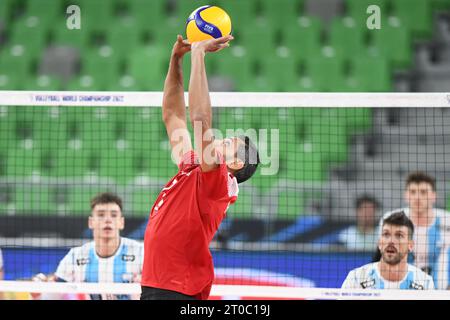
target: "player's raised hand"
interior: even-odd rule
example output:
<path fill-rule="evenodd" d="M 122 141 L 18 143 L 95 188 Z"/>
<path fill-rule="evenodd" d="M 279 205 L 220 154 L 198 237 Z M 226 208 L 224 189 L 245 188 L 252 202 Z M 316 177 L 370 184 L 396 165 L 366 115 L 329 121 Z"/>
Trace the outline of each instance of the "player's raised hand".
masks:
<path fill-rule="evenodd" d="M 172 50 L 172 54 L 176 56 L 181 58 L 182 57 L 188 52 L 191 50 L 191 45 L 188 41 L 183 39 L 181 35 L 177 35 L 177 40 L 174 45 Z"/>
<path fill-rule="evenodd" d="M 225 48 L 229 47 L 229 43 L 234 39 L 232 35 L 228 35 L 215 39 L 210 39 L 197 42 L 194 42 L 191 46 L 192 50 L 198 51 L 199 50 L 205 52 L 217 52 Z"/>
<path fill-rule="evenodd" d="M 32 281 L 37 282 L 49 282 L 53 280 L 51 276 L 46 275 L 42 273 L 41 273 L 34 275 L 31 279 Z M 43 294 L 35 292 L 30 292 L 30 294 L 33 300 L 40 300 Z"/>
<path fill-rule="evenodd" d="M 42 273 L 39 273 L 37 274 L 32 277 L 32 281 L 39 282 L 45 282 L 49 281 L 49 277 L 46 275 Z"/>

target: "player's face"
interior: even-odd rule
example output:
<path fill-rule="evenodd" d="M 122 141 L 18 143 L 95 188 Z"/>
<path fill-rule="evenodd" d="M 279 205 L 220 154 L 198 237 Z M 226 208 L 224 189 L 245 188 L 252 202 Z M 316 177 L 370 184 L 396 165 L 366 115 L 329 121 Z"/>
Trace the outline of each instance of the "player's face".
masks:
<path fill-rule="evenodd" d="M 382 256 L 382 260 L 386 263 L 392 265 L 396 265 L 405 259 L 406 261 L 408 253 L 413 249 L 413 241 L 409 239 L 409 229 L 405 226 L 399 226 L 387 224 L 383 225 L 381 237 L 379 241 L 379 247 Z"/>
<path fill-rule="evenodd" d="M 215 148 L 223 155 L 226 162 L 229 167 L 233 169 L 239 169 L 243 164 L 241 160 L 237 158 L 237 152 L 240 145 L 245 144 L 242 140 L 236 137 L 231 138 L 226 138 L 222 140 L 215 140 L 214 143 Z"/>
<path fill-rule="evenodd" d="M 97 204 L 92 211 L 92 213 L 89 219 L 89 228 L 93 230 L 94 239 L 100 239 L 115 238 L 119 237 L 120 232 L 124 227 L 124 218 L 122 215 L 120 207 L 115 203 L 108 203 L 106 204 Z"/>
<path fill-rule="evenodd" d="M 433 190 L 431 184 L 424 182 L 419 183 L 410 183 L 407 187 L 405 194 L 405 198 L 411 210 L 416 211 L 423 212 L 428 210 L 433 207 L 436 200 L 436 194 Z"/>
<path fill-rule="evenodd" d="M 374 226 L 376 222 L 375 216 L 376 214 L 376 208 L 374 204 L 372 202 L 368 201 L 364 201 L 357 210 L 357 216 L 359 223 L 360 223 L 365 226 Z"/>

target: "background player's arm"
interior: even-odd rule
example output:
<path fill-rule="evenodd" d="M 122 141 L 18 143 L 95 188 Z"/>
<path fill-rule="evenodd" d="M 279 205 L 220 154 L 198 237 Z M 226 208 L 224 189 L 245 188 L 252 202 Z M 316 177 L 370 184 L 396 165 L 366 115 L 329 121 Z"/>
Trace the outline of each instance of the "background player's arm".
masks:
<path fill-rule="evenodd" d="M 202 171 L 205 172 L 215 169 L 218 165 L 215 161 L 211 161 L 216 159 L 213 148 L 208 148 L 212 142 L 214 138 L 209 130 L 212 125 L 212 113 L 204 57 L 207 52 L 214 52 L 219 51 L 229 46 L 229 41 L 233 39 L 232 36 L 228 36 L 215 39 L 213 39 L 192 43 L 191 72 L 189 86 L 189 95 L 190 117 L 191 122 L 194 129 L 194 137 L 195 149 L 198 155 L 201 155 L 200 162 Z M 201 124 L 201 130 L 195 129 Z"/>
<path fill-rule="evenodd" d="M 162 107 L 162 112 L 163 120 L 165 124 L 167 132 L 174 154 L 176 162 L 179 163 L 183 154 L 192 149 L 191 143 L 186 124 L 186 107 L 184 97 L 184 91 L 182 65 L 183 56 L 190 50 L 190 45 L 178 35 L 176 43 L 174 44 L 170 60 L 169 69 L 165 80 Z"/>

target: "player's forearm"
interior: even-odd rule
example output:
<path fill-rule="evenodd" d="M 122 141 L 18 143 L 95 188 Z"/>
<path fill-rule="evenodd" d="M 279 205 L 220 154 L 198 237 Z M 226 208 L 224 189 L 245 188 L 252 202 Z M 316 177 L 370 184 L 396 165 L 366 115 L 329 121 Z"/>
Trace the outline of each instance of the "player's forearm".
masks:
<path fill-rule="evenodd" d="M 163 112 L 162 112 L 164 121 L 168 120 L 170 117 L 175 116 L 185 119 L 185 110 L 186 108 L 184 98 L 183 73 L 182 68 L 182 58 L 175 55 L 172 55 L 170 60 L 169 69 L 167 76 L 165 80 L 163 99 L 162 106 Z"/>
<path fill-rule="evenodd" d="M 212 115 L 210 99 L 205 64 L 204 62 L 205 52 L 199 49 L 192 51 L 191 71 L 189 87 L 189 99 L 190 119 L 193 124 L 197 121 L 202 123 L 205 127 L 203 130 L 210 128 Z"/>

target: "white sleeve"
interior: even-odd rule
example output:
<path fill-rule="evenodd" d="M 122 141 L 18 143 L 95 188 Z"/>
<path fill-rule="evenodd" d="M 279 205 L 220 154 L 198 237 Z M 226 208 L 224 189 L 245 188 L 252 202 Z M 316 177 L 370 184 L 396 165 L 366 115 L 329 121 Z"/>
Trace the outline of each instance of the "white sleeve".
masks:
<path fill-rule="evenodd" d="M 341 288 L 346 289 L 355 289 L 359 288 L 358 282 L 356 278 L 356 270 L 351 270 L 353 271 L 350 271 L 343 283 L 341 287 Z"/>
<path fill-rule="evenodd" d="M 56 276 L 61 279 L 67 282 L 74 282 L 75 280 L 75 270 L 74 252 L 72 248 L 69 252 L 60 262 L 55 273 Z"/>

